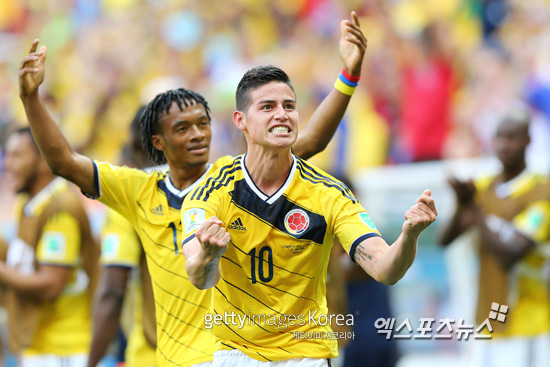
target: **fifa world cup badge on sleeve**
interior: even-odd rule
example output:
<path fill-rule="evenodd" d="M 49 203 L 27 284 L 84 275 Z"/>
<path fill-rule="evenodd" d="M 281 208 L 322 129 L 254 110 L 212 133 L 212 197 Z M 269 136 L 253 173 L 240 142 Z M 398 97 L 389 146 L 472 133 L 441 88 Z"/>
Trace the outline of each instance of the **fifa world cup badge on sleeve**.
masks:
<path fill-rule="evenodd" d="M 185 211 L 184 216 L 184 222 L 185 234 L 187 235 L 192 232 L 196 230 L 205 220 L 205 210 L 198 208 L 192 208 Z"/>
<path fill-rule="evenodd" d="M 118 255 L 120 243 L 120 237 L 118 234 L 110 233 L 103 237 L 101 247 L 101 256 L 107 259 L 114 259 Z"/>
<path fill-rule="evenodd" d="M 44 246 L 42 250 L 44 255 L 49 258 L 61 259 L 66 256 L 66 238 L 64 234 L 60 232 L 52 231 L 45 231 L 42 237 L 44 244 Z"/>
<path fill-rule="evenodd" d="M 375 230 L 376 230 L 376 227 L 374 223 L 371 219 L 366 212 L 363 212 L 358 214 L 362 222 L 367 225 L 370 229 Z"/>

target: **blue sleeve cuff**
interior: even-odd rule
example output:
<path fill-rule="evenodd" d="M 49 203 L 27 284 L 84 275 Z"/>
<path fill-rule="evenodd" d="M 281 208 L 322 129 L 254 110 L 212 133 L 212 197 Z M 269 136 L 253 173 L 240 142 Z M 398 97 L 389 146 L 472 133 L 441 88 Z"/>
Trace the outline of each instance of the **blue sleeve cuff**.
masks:
<path fill-rule="evenodd" d="M 356 252 L 356 247 L 363 241 L 369 238 L 374 237 L 382 237 L 377 233 L 369 233 L 361 236 L 356 239 L 352 244 L 349 251 L 349 255 L 352 260 L 352 261 L 356 262 L 354 258 L 355 250 Z"/>
<path fill-rule="evenodd" d="M 183 247 L 183 246 L 194 238 L 195 238 L 195 233 L 194 233 L 182 241 L 182 249 Z"/>
<path fill-rule="evenodd" d="M 97 194 L 95 197 L 87 193 L 86 193 L 81 190 L 81 193 L 88 198 L 95 200 L 99 199 L 101 195 L 100 191 L 99 174 L 98 166 L 97 166 L 96 162 L 92 160 L 93 165 L 94 169 L 94 187 Z"/>

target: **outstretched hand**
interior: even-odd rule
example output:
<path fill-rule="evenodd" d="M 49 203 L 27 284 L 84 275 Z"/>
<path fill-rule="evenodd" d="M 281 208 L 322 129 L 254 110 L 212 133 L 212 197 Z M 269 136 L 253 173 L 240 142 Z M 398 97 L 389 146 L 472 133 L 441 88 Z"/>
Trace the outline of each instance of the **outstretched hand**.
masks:
<path fill-rule="evenodd" d="M 405 214 L 405 221 L 402 228 L 403 234 L 417 236 L 426 228 L 435 221 L 438 214 L 434 200 L 431 196 L 431 190 L 426 189 L 420 197 L 416 200 L 416 204 L 409 209 Z"/>
<path fill-rule="evenodd" d="M 38 91 L 38 87 L 43 83 L 45 75 L 45 62 L 47 51 L 46 46 L 41 46 L 38 52 L 37 50 L 36 52 L 39 40 L 35 39 L 32 44 L 28 55 L 21 61 L 19 71 L 19 88 L 20 97 L 25 97 Z"/>
<path fill-rule="evenodd" d="M 363 59 L 367 48 L 367 40 L 361 30 L 357 14 L 352 11 L 351 16 L 352 20 L 342 20 L 340 26 L 341 31 L 340 46 L 340 56 L 343 62 L 345 71 L 354 76 L 360 76 Z"/>
<path fill-rule="evenodd" d="M 220 257 L 226 252 L 230 239 L 230 235 L 223 226 L 223 224 L 217 217 L 213 216 L 202 223 L 196 231 L 195 236 L 198 240 L 206 257 L 212 260 Z"/>

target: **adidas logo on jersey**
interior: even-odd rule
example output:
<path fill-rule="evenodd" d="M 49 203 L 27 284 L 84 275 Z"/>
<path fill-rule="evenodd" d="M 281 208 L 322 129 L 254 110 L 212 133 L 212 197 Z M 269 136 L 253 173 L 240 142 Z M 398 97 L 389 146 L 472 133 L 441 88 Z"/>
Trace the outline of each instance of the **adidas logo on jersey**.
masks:
<path fill-rule="evenodd" d="M 160 205 L 156 207 L 152 209 L 151 208 L 152 213 L 156 215 L 160 215 L 162 216 L 164 215 L 162 207 L 162 205 Z"/>
<path fill-rule="evenodd" d="M 246 229 L 243 224 L 240 218 L 240 217 L 238 218 L 228 226 L 228 229 L 232 229 L 236 230 L 245 231 Z"/>

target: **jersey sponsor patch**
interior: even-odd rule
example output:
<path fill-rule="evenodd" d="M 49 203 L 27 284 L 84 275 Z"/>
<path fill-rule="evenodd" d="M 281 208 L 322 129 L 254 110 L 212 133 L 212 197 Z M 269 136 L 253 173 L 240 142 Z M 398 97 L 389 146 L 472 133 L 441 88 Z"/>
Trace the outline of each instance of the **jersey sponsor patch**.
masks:
<path fill-rule="evenodd" d="M 184 225 L 186 236 L 190 233 L 195 231 L 205 220 L 205 210 L 198 208 L 192 208 L 185 211 L 184 216 Z"/>
<path fill-rule="evenodd" d="M 115 258 L 118 254 L 120 243 L 120 236 L 114 233 L 110 233 L 105 235 L 102 239 L 101 250 L 101 256 L 106 259 Z"/>
<path fill-rule="evenodd" d="M 285 217 L 284 224 L 285 222 L 285 227 L 289 233 L 296 235 L 303 233 L 309 226 L 309 217 L 306 212 L 300 209 L 295 209 L 290 211 L 289 211 Z"/>
<path fill-rule="evenodd" d="M 366 212 L 361 212 L 363 213 L 358 213 L 359 217 L 363 223 L 373 230 L 377 230 L 377 229 L 374 223 L 371 219 Z"/>
<path fill-rule="evenodd" d="M 63 259 L 66 255 L 66 237 L 63 233 L 54 231 L 45 231 L 42 237 L 43 245 L 42 249 L 44 257 L 51 259 Z"/>

